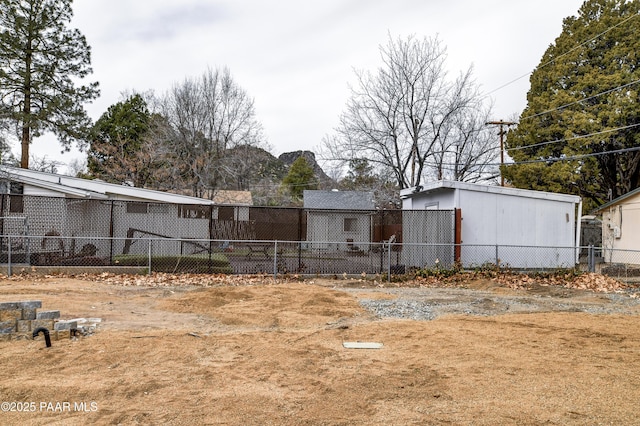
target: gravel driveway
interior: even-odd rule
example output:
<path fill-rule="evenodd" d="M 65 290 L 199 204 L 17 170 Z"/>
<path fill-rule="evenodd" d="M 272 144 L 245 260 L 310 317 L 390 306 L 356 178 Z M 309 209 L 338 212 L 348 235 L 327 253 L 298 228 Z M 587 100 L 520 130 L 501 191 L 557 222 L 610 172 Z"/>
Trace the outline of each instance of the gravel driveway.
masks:
<path fill-rule="evenodd" d="M 637 289 L 616 293 L 599 293 L 555 287 L 538 287 L 533 289 L 508 292 L 501 288 L 485 290 L 458 288 L 424 288 L 372 289 L 344 288 L 359 299 L 360 304 L 380 318 L 400 318 L 418 320 L 432 320 L 443 315 L 465 315 L 488 316 L 512 313 L 555 312 L 582 312 L 592 314 L 640 314 L 640 294 Z"/>

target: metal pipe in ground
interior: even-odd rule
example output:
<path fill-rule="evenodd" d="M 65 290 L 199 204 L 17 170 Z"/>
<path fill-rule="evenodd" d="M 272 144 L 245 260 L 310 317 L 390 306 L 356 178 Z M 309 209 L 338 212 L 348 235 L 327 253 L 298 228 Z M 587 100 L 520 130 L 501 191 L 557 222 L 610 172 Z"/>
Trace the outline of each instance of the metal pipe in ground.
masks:
<path fill-rule="evenodd" d="M 43 333 L 45 340 L 46 347 L 51 347 L 51 343 L 49 331 L 47 328 L 43 327 L 39 327 L 34 330 L 32 336 L 34 340 L 38 335 L 41 331 Z"/>

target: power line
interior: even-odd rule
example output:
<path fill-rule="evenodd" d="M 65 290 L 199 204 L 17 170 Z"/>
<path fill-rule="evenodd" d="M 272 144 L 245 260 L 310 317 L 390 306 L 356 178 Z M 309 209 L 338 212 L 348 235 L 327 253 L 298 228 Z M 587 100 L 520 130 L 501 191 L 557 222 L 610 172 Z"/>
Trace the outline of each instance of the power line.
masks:
<path fill-rule="evenodd" d="M 635 147 L 625 148 L 620 149 L 586 154 L 581 154 L 572 156 L 544 158 L 544 159 L 527 160 L 518 162 L 505 163 L 504 165 L 507 166 L 529 164 L 554 162 L 579 160 L 580 159 L 604 155 L 624 153 L 629 152 L 640 151 L 640 146 Z M 445 163 L 425 162 L 424 165 L 435 166 L 453 167 L 460 163 Z M 480 167 L 499 166 L 502 164 L 498 162 L 492 162 L 490 163 L 474 163 L 473 167 Z"/>
<path fill-rule="evenodd" d="M 572 156 L 551 158 L 546 159 L 530 160 L 518 162 L 511 163 L 505 165 L 515 165 L 528 164 L 548 162 L 569 161 L 577 160 L 585 158 L 594 157 L 604 155 L 615 154 L 638 151 L 640 150 L 640 146 L 635 147 L 625 148 L 622 149 L 606 151 L 594 153 L 576 155 Z"/>
<path fill-rule="evenodd" d="M 564 109 L 570 106 L 584 102 L 598 97 L 604 95 L 629 87 L 640 82 L 640 79 L 634 81 L 621 86 L 616 87 L 599 93 L 586 98 L 569 103 L 558 107 L 535 114 L 521 118 L 520 121 L 544 115 L 553 112 Z"/>
<path fill-rule="evenodd" d="M 600 152 L 561 157 L 556 157 L 522 161 L 518 162 L 504 163 L 505 166 L 523 165 L 541 163 L 553 163 L 563 161 L 573 161 L 587 158 L 613 154 L 618 154 L 630 152 L 640 151 L 640 146 L 632 147 Z M 435 166 L 453 167 L 461 163 L 447 163 L 425 162 L 424 165 Z M 279 184 L 257 184 L 253 185 L 248 185 L 252 188 L 276 188 L 282 186 Z M 501 162 L 491 162 L 489 163 L 477 163 L 473 164 L 473 167 L 483 167 L 500 166 Z"/>
<path fill-rule="evenodd" d="M 604 31 L 578 45 L 566 52 L 554 58 L 539 66 L 538 69 L 543 68 L 552 63 L 563 57 L 568 55 L 574 51 L 599 38 L 610 31 L 624 24 L 635 17 L 640 15 L 639 11 L 620 22 L 608 28 Z M 528 72 L 488 92 L 484 95 L 485 97 L 502 89 L 532 74 L 532 72 Z"/>
<path fill-rule="evenodd" d="M 513 151 L 520 150 L 542 146 L 558 143 L 570 141 L 571 140 L 582 139 L 603 134 L 608 133 L 634 128 L 640 126 L 640 123 L 630 125 L 611 129 L 609 129 L 584 135 L 580 135 L 573 137 L 560 139 L 528 145 L 515 147 L 511 148 L 507 148 L 506 151 Z"/>

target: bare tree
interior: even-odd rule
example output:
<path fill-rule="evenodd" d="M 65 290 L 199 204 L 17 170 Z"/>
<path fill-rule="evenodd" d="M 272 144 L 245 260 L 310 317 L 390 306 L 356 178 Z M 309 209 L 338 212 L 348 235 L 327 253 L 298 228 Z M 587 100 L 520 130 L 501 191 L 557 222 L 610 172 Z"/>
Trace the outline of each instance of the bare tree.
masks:
<path fill-rule="evenodd" d="M 495 180 L 499 175 L 499 171 L 496 161 L 499 151 L 494 132 L 486 124 L 490 119 L 491 107 L 483 107 L 479 101 L 477 106 L 464 109 L 454 116 L 452 120 L 442 127 L 440 136 L 437 140 L 432 155 L 432 164 L 427 169 L 428 173 L 425 177 L 437 180 L 443 179 L 470 182 L 486 181 Z"/>
<path fill-rule="evenodd" d="M 256 120 L 253 100 L 248 95 L 233 79 L 228 69 L 207 70 L 200 78 L 186 80 L 180 84 L 176 84 L 163 100 L 163 115 L 167 118 L 171 133 L 167 138 L 171 146 L 169 163 L 174 165 L 172 171 L 176 182 L 193 195 L 203 197 L 212 198 L 221 181 L 221 175 L 225 169 L 228 173 L 233 170 L 225 165 L 225 156 L 228 150 L 240 146 L 257 146 L 262 144 L 262 129 L 260 123 Z"/>
<path fill-rule="evenodd" d="M 41 157 L 32 154 L 30 161 L 30 168 L 33 170 L 51 173 L 58 173 L 61 166 L 65 163 L 55 160 L 49 158 L 45 155 Z"/>
<path fill-rule="evenodd" d="M 86 173 L 87 167 L 87 162 L 86 158 L 75 158 L 70 161 L 67 166 L 67 175 L 77 177 L 82 177 Z"/>
<path fill-rule="evenodd" d="M 426 38 L 418 40 L 411 36 L 405 40 L 389 38 L 388 45 L 380 48 L 383 65 L 373 74 L 362 71 L 357 71 L 357 87 L 351 89 L 352 94 L 334 135 L 326 137 L 323 142 L 323 156 L 325 160 L 347 163 L 355 158 L 365 158 L 378 169 L 390 171 L 399 188 L 416 187 L 424 177 L 437 178 L 445 176 L 445 165 L 455 171 L 450 177 L 459 179 L 470 178 L 478 169 L 466 164 L 483 161 L 488 153 L 474 145 L 483 139 L 482 134 L 477 127 L 478 117 L 486 115 L 486 111 L 479 109 L 480 97 L 470 69 L 451 82 L 445 70 L 446 50 L 437 39 Z M 456 166 L 458 160 L 463 160 L 463 164 Z"/>

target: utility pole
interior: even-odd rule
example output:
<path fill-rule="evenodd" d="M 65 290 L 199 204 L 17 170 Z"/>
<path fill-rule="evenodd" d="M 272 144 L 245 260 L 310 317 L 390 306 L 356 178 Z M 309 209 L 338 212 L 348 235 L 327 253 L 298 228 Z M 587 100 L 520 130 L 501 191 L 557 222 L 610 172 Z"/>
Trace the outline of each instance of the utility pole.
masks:
<path fill-rule="evenodd" d="M 504 129 L 505 125 L 507 127 L 518 124 L 515 122 L 506 122 L 502 120 L 497 121 L 490 121 L 485 123 L 485 125 L 499 126 L 499 131 L 498 135 L 500 136 L 500 162 L 501 166 L 500 170 L 501 182 L 501 186 L 504 186 L 504 178 L 502 174 L 502 167 L 504 164 L 504 135 L 508 132 Z"/>

